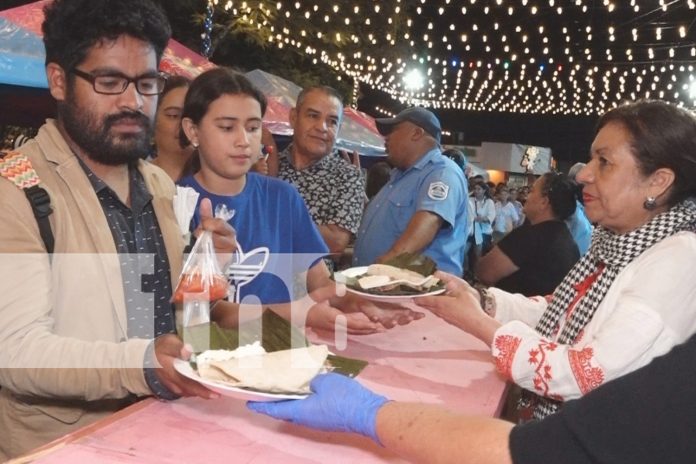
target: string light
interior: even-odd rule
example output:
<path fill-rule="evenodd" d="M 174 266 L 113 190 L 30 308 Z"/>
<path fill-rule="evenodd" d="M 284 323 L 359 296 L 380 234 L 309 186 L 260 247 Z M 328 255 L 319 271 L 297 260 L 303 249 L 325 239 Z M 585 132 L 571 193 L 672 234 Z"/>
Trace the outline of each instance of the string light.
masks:
<path fill-rule="evenodd" d="M 246 0 L 226 3 L 222 13 L 248 29 L 259 29 L 261 23 L 270 31 L 263 40 L 279 48 L 292 47 L 335 69 L 340 74 L 353 80 L 355 99 L 359 83 L 385 92 L 400 103 L 442 109 L 545 114 L 590 115 L 600 114 L 627 99 L 662 98 L 690 107 L 696 106 L 696 95 L 693 78 L 696 61 L 696 27 L 690 24 L 696 5 L 694 0 L 602 0 L 508 0 L 455 2 L 442 0 L 404 2 L 400 0 L 332 2 Z"/>
<path fill-rule="evenodd" d="M 204 32 L 202 38 L 202 55 L 207 58 L 210 58 L 211 53 L 212 41 L 212 31 L 214 10 L 214 6 L 218 4 L 217 0 L 209 0 L 206 9 L 206 13 L 203 24 L 204 28 Z"/>

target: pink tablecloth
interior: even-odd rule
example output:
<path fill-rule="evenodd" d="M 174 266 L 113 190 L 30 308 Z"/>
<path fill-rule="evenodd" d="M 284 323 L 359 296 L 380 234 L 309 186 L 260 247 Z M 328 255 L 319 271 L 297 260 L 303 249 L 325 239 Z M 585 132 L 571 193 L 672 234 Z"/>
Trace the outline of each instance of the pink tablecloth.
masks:
<path fill-rule="evenodd" d="M 345 434 L 318 432 L 248 412 L 243 401 L 223 398 L 219 400 L 183 399 L 169 404 L 152 400 L 135 405 L 85 432 L 72 434 L 56 442 L 32 462 L 44 463 L 207 463 L 335 463 L 402 462 L 399 458 L 362 437 Z M 395 400 L 424 402 L 443 405 L 451 409 L 471 414 L 492 416 L 498 414 L 506 384 L 495 372 L 488 349 L 481 343 L 429 314 L 425 319 L 404 327 L 398 327 L 386 333 L 359 337 L 349 336 L 346 350 L 338 353 L 367 360 L 371 363 L 358 378 L 363 384 Z M 334 342 L 315 335 L 314 341 Z"/>

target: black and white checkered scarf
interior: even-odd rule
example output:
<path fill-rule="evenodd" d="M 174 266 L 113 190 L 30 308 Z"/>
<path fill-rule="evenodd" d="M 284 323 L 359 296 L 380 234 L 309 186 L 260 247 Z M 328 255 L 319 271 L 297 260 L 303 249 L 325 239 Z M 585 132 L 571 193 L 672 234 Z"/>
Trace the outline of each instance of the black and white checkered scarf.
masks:
<path fill-rule="evenodd" d="M 600 265 L 604 264 L 604 269 L 584 295 L 577 303 L 570 317 L 565 323 L 557 339 L 559 344 L 573 344 L 576 338 L 592 318 L 620 271 L 646 250 L 667 237 L 684 230 L 696 231 L 696 206 L 690 202 L 683 202 L 660 214 L 638 229 L 623 235 L 616 234 L 600 226 L 596 227 L 592 239 L 592 244 L 587 254 L 579 260 L 556 289 L 549 305 L 536 327 L 536 331 L 544 337 L 551 339 L 557 330 L 560 319 L 576 296 L 575 286 L 597 271 Z M 534 406 L 534 419 L 541 419 L 557 411 L 561 403 L 526 391 L 521 405 Z"/>

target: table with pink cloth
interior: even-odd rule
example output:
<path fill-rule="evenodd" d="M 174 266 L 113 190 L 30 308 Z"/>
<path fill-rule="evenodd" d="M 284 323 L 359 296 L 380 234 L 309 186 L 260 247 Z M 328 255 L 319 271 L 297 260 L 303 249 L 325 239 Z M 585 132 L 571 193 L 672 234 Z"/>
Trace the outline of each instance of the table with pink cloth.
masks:
<path fill-rule="evenodd" d="M 151 399 L 140 402 L 102 421 L 66 436 L 30 454 L 24 461 L 40 463 L 207 463 L 337 463 L 404 462 L 400 458 L 361 436 L 315 431 L 247 411 L 244 401 L 232 398 L 213 400 L 187 398 L 172 402 L 162 402 Z M 332 337 L 308 334 L 314 343 L 328 343 L 337 354 L 367 360 L 371 364 L 357 377 L 362 384 L 394 400 L 439 404 L 452 410 L 468 414 L 490 416 L 499 415 L 506 388 L 505 381 L 497 374 L 489 351 L 484 344 L 428 313 L 424 319 L 380 334 L 348 337 L 345 350 L 337 350 L 346 340 L 335 343 Z"/>

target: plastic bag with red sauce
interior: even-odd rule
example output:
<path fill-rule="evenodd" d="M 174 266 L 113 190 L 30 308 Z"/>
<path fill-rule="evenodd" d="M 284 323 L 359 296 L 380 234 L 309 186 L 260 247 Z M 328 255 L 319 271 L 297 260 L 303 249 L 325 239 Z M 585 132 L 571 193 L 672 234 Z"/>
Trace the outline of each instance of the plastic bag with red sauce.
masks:
<path fill-rule="evenodd" d="M 182 270 L 179 280 L 172 299 L 173 303 L 182 303 L 185 299 L 214 301 L 227 297 L 229 284 L 226 277 L 221 270 L 218 261 L 213 244 L 212 235 L 209 231 L 204 231 L 197 239 Z"/>

